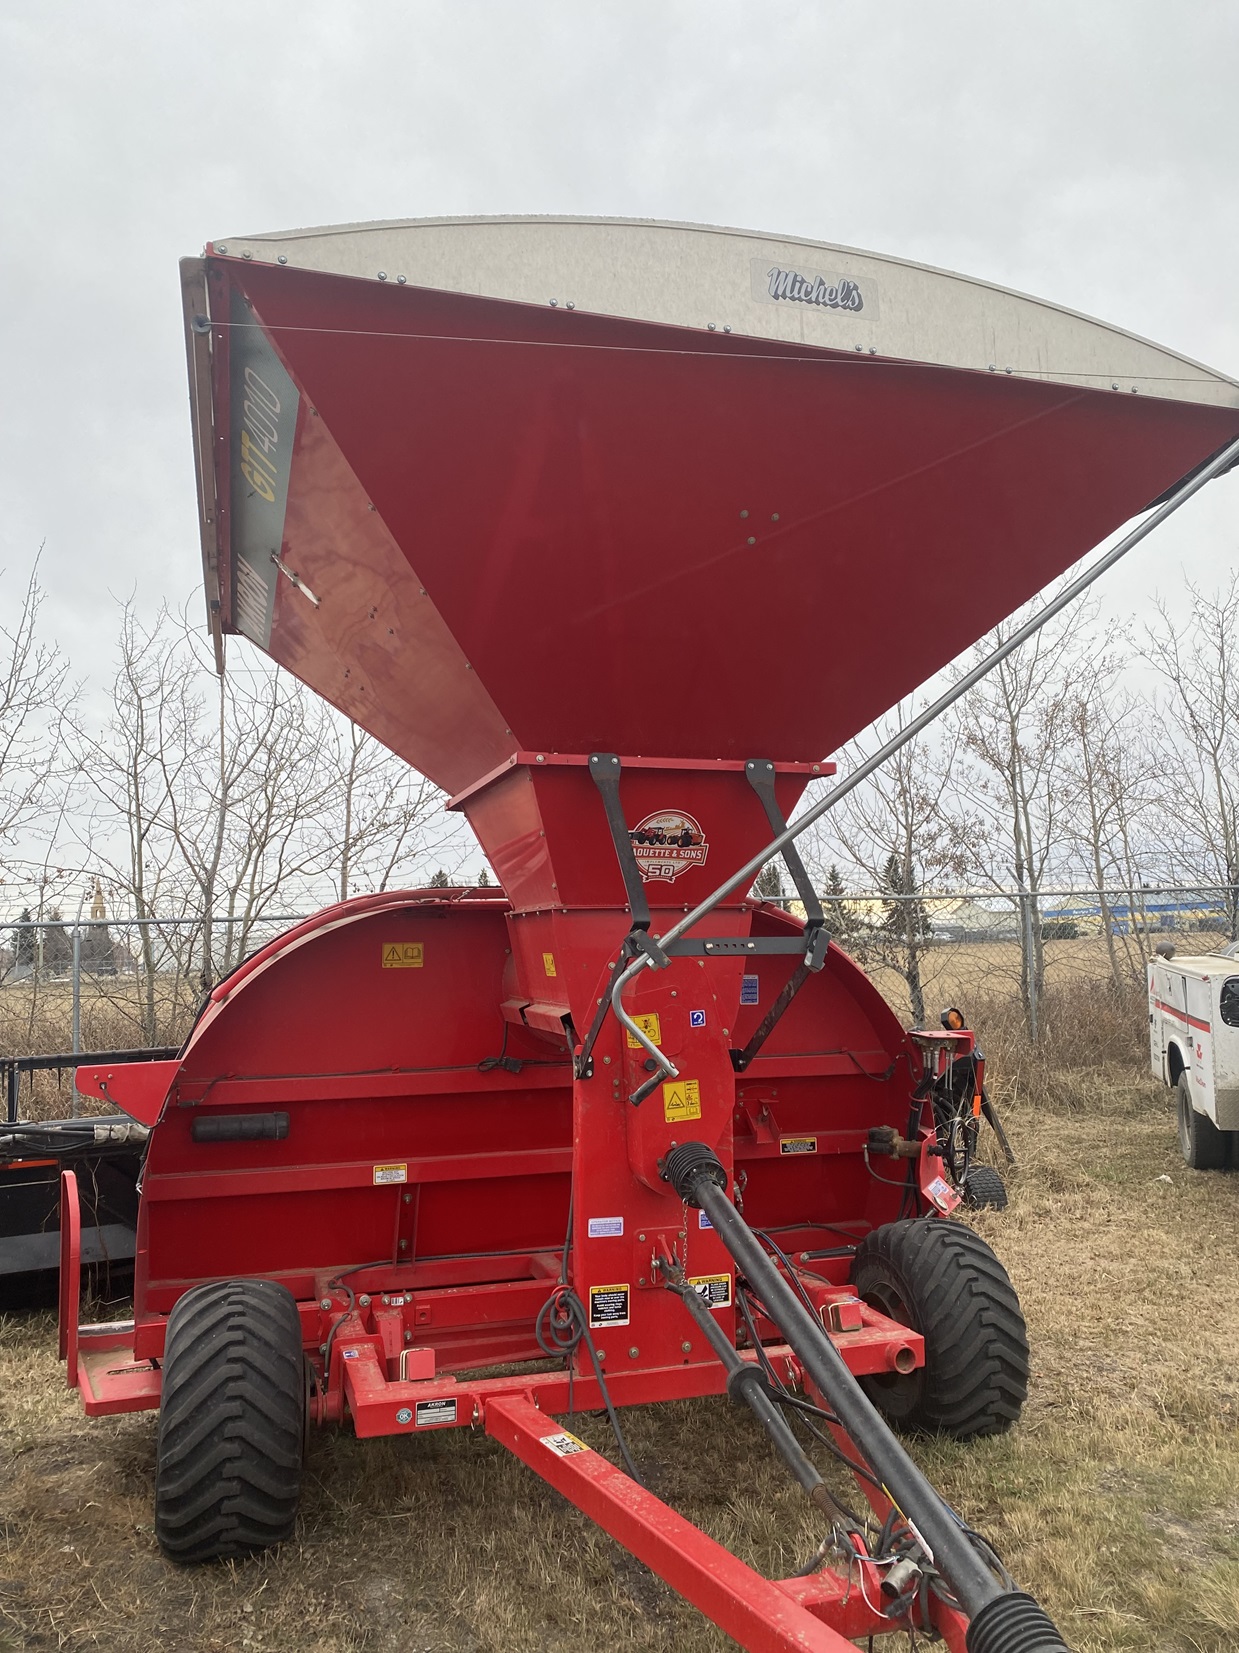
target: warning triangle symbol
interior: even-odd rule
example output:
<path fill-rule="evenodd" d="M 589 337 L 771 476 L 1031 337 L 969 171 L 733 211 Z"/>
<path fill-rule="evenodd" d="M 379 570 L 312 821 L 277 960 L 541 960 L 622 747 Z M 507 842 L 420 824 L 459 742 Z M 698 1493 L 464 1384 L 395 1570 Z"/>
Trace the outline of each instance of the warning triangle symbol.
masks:
<path fill-rule="evenodd" d="M 385 962 L 399 962 L 401 959 L 401 951 L 399 947 L 395 945 L 389 945 L 385 953 Z"/>

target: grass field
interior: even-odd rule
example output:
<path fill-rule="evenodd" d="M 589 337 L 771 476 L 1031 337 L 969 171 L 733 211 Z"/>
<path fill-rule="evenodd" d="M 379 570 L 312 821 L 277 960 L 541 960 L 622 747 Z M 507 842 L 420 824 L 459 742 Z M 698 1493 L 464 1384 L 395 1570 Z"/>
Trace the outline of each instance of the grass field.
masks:
<path fill-rule="evenodd" d="M 1093 970 L 1067 972 L 1048 994 L 1046 1044 L 1033 1052 L 1020 1035 L 1018 1008 L 993 972 L 973 993 L 996 1093 L 1020 1158 L 1007 1211 L 973 1219 L 1007 1264 L 1028 1317 L 1035 1370 L 1023 1421 L 1010 1435 L 966 1448 L 938 1440 L 913 1442 L 914 1454 L 951 1501 L 998 1547 L 1022 1586 L 1036 1593 L 1079 1653 L 1235 1653 L 1239 1639 L 1239 1176 L 1187 1172 L 1176 1152 L 1170 1094 L 1142 1075 L 1143 1001 L 1110 994 Z M 692 1653 L 733 1645 L 502 1449 L 473 1431 L 361 1444 L 346 1433 L 313 1438 L 298 1541 L 269 1558 L 190 1571 L 163 1562 L 151 1531 L 154 1416 L 86 1422 L 57 1368 L 53 1318 L 38 1313 L 0 1321 L 0 1648 L 135 1650 L 305 1649 L 307 1653 L 516 1653 L 609 1648 Z M 711 1400 L 670 1404 L 626 1414 L 633 1451 L 653 1490 L 761 1570 L 778 1577 L 807 1559 L 822 1532 L 747 1414 Z M 606 1421 L 587 1416 L 572 1426 L 596 1448 L 614 1456 Z"/>

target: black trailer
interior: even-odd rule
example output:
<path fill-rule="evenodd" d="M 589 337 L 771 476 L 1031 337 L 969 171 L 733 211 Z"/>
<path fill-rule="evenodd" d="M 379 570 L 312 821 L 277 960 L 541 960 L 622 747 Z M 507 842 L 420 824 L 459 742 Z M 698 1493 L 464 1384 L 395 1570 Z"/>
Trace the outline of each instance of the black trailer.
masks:
<path fill-rule="evenodd" d="M 22 1081 L 42 1071 L 63 1074 L 80 1066 L 151 1061 L 175 1056 L 174 1047 L 69 1053 L 0 1058 L 6 1114 L 0 1129 L 0 1304 L 9 1305 L 54 1300 L 59 1254 L 59 1189 L 62 1169 L 74 1169 L 83 1205 L 82 1262 L 106 1276 L 108 1294 L 126 1288 L 136 1249 L 137 1186 L 149 1130 L 123 1114 L 38 1120 L 20 1118 Z"/>

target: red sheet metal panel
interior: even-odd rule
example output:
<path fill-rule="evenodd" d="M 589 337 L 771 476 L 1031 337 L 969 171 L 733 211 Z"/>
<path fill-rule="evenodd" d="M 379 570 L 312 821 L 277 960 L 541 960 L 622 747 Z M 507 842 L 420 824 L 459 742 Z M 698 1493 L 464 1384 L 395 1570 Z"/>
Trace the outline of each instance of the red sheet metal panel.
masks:
<path fill-rule="evenodd" d="M 515 984 L 513 920 L 500 899 L 367 897 L 329 909 L 251 959 L 220 987 L 189 1040 L 146 1158 L 135 1291 L 138 1358 L 161 1353 L 164 1315 L 193 1282 L 245 1274 L 284 1280 L 299 1298 L 318 1302 L 317 1277 L 384 1258 L 431 1318 L 409 1326 L 447 1369 L 534 1354 L 530 1304 L 504 1311 L 505 1327 L 482 1325 L 470 1297 L 461 1322 L 446 1299 L 454 1289 L 506 1282 L 542 1301 L 560 1262 L 576 1175 L 574 1278 L 578 1291 L 618 1283 L 631 1289 L 623 1326 L 600 1340 L 611 1369 L 684 1362 L 682 1308 L 655 1284 L 649 1261 L 661 1236 L 703 1276 L 733 1273 L 707 1228 L 686 1228 L 682 1204 L 644 1163 L 675 1137 L 706 1138 L 745 1174 L 747 1211 L 757 1225 L 837 1223 L 865 1228 L 894 1216 L 902 1191 L 867 1175 L 861 1154 L 872 1124 L 906 1125 L 909 1100 L 901 1028 L 872 985 L 837 948 L 805 986 L 757 1059 L 734 1083 L 726 1048 L 745 1043 L 796 960 L 790 956 L 676 961 L 635 1007 L 658 1018 L 658 1035 L 695 1086 L 680 1113 L 662 1093 L 640 1111 L 615 1101 L 646 1075 L 612 1021 L 597 1051 L 594 1081 L 573 1082 L 566 1040 L 535 1035 L 500 1013 Z M 283 1133 L 246 1138 L 194 1131 L 206 1121 L 284 1113 Z M 794 934 L 795 922 L 762 906 L 729 914 L 734 927 Z M 623 916 L 578 913 L 560 921 L 580 928 L 579 946 Z M 604 963 L 596 957 L 591 1014 Z M 742 970 L 758 992 L 742 994 Z"/>
<path fill-rule="evenodd" d="M 1239 431 L 1239 410 L 833 352 L 212 257 L 208 262 L 215 357 L 227 619 L 435 780 L 458 791 L 516 750 L 817 760 L 913 688 Z M 270 632 L 252 575 L 255 567 L 270 587 Z"/>

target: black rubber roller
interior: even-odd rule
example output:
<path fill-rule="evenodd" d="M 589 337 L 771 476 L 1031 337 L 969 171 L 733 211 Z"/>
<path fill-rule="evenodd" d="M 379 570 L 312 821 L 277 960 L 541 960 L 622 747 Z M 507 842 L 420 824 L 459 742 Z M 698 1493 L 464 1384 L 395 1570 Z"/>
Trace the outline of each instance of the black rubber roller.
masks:
<path fill-rule="evenodd" d="M 673 1147 L 666 1156 L 662 1168 L 662 1179 L 669 1182 L 682 1199 L 691 1206 L 699 1205 L 694 1190 L 699 1179 L 703 1177 L 724 1192 L 727 1185 L 726 1171 L 713 1150 L 701 1143 L 691 1142 Z"/>
<path fill-rule="evenodd" d="M 967 1653 L 1070 1653 L 1066 1643 L 1048 1616 L 1033 1597 L 1023 1592 L 1011 1592 L 1000 1595 L 989 1602 L 972 1618 L 966 1634 Z"/>

